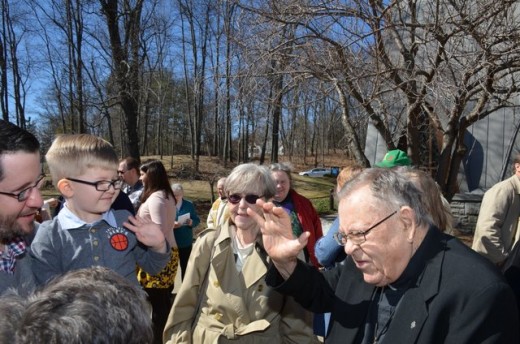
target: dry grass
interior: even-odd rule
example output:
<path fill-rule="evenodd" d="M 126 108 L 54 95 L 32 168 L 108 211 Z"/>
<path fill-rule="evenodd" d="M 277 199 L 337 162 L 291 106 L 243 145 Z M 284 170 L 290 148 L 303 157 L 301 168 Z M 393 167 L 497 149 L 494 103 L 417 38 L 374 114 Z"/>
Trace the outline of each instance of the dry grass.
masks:
<path fill-rule="evenodd" d="M 163 157 L 162 162 L 169 171 L 172 183 L 178 183 L 182 184 L 184 189 L 186 198 L 194 201 L 196 205 L 199 215 L 204 223 L 211 207 L 212 191 L 216 198 L 216 181 L 221 177 L 228 175 L 236 163 L 229 163 L 225 165 L 216 158 L 212 157 L 200 157 L 199 166 L 199 173 L 195 172 L 195 165 L 190 156 L 183 155 L 181 156 L 174 156 L 172 165 L 171 157 Z M 292 177 L 296 189 L 305 196 L 311 199 L 328 199 L 330 193 L 330 189 L 334 187 L 334 179 L 330 178 L 317 178 L 301 177 L 295 172 Z M 294 171 L 301 171 L 314 166 L 306 166 L 300 163 L 296 164 L 292 163 Z M 160 159 L 159 155 L 146 158 L 156 159 Z M 336 166 L 331 163 L 325 166 Z"/>
<path fill-rule="evenodd" d="M 213 182 L 213 191 L 216 196 L 216 182 L 219 178 L 227 175 L 237 163 L 224 165 L 218 158 L 201 156 L 199 164 L 199 173 L 195 172 L 195 164 L 189 155 L 175 155 L 172 162 L 171 157 L 149 156 L 143 157 L 142 161 L 149 159 L 160 159 L 168 170 L 172 183 L 181 183 L 185 191 L 185 198 L 194 201 L 202 224 L 199 228 L 203 227 L 208 213 L 211 206 L 212 190 L 210 182 Z M 296 190 L 311 200 L 327 204 L 331 189 L 335 187 L 335 180 L 331 178 L 312 178 L 299 176 L 297 172 L 309 169 L 314 167 L 314 158 L 290 157 L 281 156 L 280 162 L 289 162 L 293 167 L 293 181 Z M 318 166 L 328 167 L 337 166 L 341 167 L 347 164 L 348 159 L 340 154 L 332 154 L 320 157 Z M 54 197 L 59 194 L 49 183 L 42 191 L 44 198 Z M 472 234 L 454 233 L 465 243 L 471 245 Z M 318 212 L 327 213 L 322 209 L 318 209 Z"/>
<path fill-rule="evenodd" d="M 226 165 L 220 162 L 218 158 L 201 156 L 199 163 L 199 173 L 195 172 L 195 164 L 188 155 L 179 155 L 173 157 L 173 165 L 170 157 L 164 156 L 161 160 L 165 166 L 169 171 L 172 182 L 181 183 L 185 190 L 186 198 L 197 200 L 210 200 L 212 191 L 210 182 L 216 182 L 219 178 L 227 175 L 237 163 L 229 163 Z M 330 178 L 311 178 L 298 176 L 297 172 L 305 170 L 315 166 L 303 163 L 303 158 L 299 157 L 294 157 L 289 159 L 294 171 L 293 178 L 296 189 L 307 197 L 313 199 L 327 197 L 335 181 Z M 331 155 L 326 157 L 324 166 L 343 166 L 348 159 L 342 158 L 338 155 Z M 160 159 L 160 156 L 150 156 L 142 159 Z M 281 157 L 281 163 L 290 158 L 285 157 Z M 306 161 L 310 163 L 314 159 L 307 158 Z M 213 190 L 216 190 L 216 185 L 213 185 Z"/>
<path fill-rule="evenodd" d="M 223 164 L 218 158 L 213 157 L 201 156 L 199 163 L 199 172 L 195 172 L 195 163 L 189 155 L 177 155 L 172 158 L 169 156 L 150 156 L 142 157 L 142 162 L 151 159 L 158 159 L 162 161 L 168 171 L 172 183 L 181 183 L 185 192 L 185 198 L 194 201 L 202 221 L 205 222 L 207 214 L 211 206 L 212 191 L 216 198 L 216 181 L 221 177 L 228 175 L 236 163 Z M 328 198 L 329 193 L 334 184 L 333 178 L 316 178 L 302 177 L 294 172 L 293 177 L 295 188 L 305 196 L 312 199 Z M 291 158 L 291 163 L 295 172 L 304 171 L 315 166 L 303 163 L 303 158 Z M 42 190 L 43 198 L 57 197 L 59 194 L 49 182 Z M 324 166 L 341 166 L 341 159 L 338 155 L 328 157 Z M 314 159 L 307 158 L 306 161 L 310 163 Z M 284 157 L 282 157 L 280 162 L 284 162 Z"/>

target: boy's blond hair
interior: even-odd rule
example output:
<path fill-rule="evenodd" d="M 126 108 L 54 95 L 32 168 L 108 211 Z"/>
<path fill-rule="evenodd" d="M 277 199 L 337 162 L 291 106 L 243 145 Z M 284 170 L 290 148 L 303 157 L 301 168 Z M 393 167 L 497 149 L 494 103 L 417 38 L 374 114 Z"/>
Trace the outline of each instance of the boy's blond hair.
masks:
<path fill-rule="evenodd" d="M 64 178 L 77 176 L 85 173 L 87 169 L 92 168 L 112 169 L 116 171 L 119 163 L 117 155 L 111 144 L 107 141 L 101 138 L 87 134 L 63 134 L 56 137 L 48 151 L 45 157 L 48 165 L 54 186 L 57 186 L 58 181 Z"/>

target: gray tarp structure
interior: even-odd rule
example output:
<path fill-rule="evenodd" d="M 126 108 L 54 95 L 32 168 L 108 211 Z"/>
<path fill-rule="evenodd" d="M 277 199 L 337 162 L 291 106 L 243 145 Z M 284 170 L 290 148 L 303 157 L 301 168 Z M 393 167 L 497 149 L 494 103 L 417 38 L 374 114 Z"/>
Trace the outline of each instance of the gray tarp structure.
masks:
<path fill-rule="evenodd" d="M 498 111 L 472 125 L 466 133 L 465 142 L 468 148 L 468 152 L 460 167 L 459 178 L 459 188 L 461 193 L 470 193 L 481 194 L 496 183 L 507 178 L 512 175 L 511 163 L 515 153 L 520 153 L 520 136 L 518 132 L 520 124 L 520 108 L 509 108 Z M 386 152 L 387 148 L 384 141 L 373 126 L 369 125 L 367 132 L 365 155 L 372 165 L 376 162 L 381 160 Z"/>

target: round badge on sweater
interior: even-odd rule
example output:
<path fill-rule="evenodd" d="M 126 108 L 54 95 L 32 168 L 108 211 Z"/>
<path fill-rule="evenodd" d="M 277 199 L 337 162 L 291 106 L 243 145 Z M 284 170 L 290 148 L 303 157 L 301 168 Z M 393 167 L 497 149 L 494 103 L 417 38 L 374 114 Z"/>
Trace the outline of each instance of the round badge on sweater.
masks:
<path fill-rule="evenodd" d="M 110 238 L 110 243 L 113 248 L 118 251 L 123 251 L 127 249 L 129 244 L 127 236 L 121 233 L 114 233 Z"/>

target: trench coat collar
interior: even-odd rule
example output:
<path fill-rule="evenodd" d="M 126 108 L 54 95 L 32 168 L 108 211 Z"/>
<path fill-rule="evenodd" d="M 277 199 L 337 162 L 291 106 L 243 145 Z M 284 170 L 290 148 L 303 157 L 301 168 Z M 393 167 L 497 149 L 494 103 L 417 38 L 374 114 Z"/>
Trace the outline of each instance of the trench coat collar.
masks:
<path fill-rule="evenodd" d="M 232 233 L 233 229 L 229 221 L 222 224 L 220 232 L 215 241 L 215 250 L 211 262 L 217 276 L 223 276 L 227 273 L 225 270 L 231 267 L 236 271 L 232 246 L 233 235 Z M 264 252 L 260 231 L 253 251 L 246 261 L 242 270 L 245 286 L 248 288 L 263 278 L 267 272 L 267 254 Z M 237 284 L 232 281 L 223 280 L 219 282 L 229 290 L 236 288 Z"/>
<path fill-rule="evenodd" d="M 512 183 L 516 194 L 520 194 L 520 176 L 517 176 L 515 173 L 510 179 Z"/>

